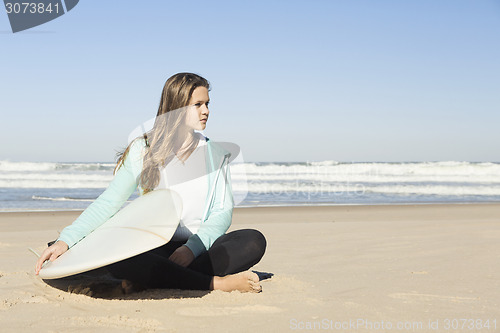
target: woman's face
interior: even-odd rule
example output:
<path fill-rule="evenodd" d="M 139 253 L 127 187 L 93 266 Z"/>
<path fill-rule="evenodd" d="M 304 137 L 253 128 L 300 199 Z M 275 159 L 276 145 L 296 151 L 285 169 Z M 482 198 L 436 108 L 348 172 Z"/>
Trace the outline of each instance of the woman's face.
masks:
<path fill-rule="evenodd" d="M 191 129 L 196 130 L 203 131 L 206 127 L 206 123 L 208 119 L 209 111 L 208 109 L 209 99 L 208 89 L 204 87 L 197 87 L 193 92 L 187 109 L 186 122 L 186 126 Z"/>

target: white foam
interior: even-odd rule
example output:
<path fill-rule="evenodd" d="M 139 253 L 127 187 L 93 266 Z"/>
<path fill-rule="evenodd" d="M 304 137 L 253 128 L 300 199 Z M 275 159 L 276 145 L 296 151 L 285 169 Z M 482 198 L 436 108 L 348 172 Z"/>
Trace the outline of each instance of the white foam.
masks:
<path fill-rule="evenodd" d="M 32 199 L 37 200 L 59 201 L 71 201 L 90 202 L 95 200 L 93 199 L 78 199 L 74 198 L 58 197 L 48 197 L 32 195 Z"/>
<path fill-rule="evenodd" d="M 14 162 L 3 160 L 5 161 L 0 161 L 0 172 L 31 172 L 54 171 L 60 170 L 77 171 L 111 170 L 114 168 L 115 164 L 113 163 L 67 163 L 45 162 Z"/>
<path fill-rule="evenodd" d="M 423 195 L 454 196 L 468 195 L 473 196 L 500 196 L 500 163 L 476 163 L 455 161 L 439 162 L 389 163 L 342 163 L 335 161 L 306 163 L 247 163 L 231 164 L 233 192 L 241 192 L 245 197 L 247 186 L 249 192 L 255 194 L 267 194 L 336 193 L 372 193 L 392 195 Z M 0 188 L 64 188 L 68 189 L 87 188 L 106 188 L 112 179 L 113 163 L 44 163 L 0 161 Z"/>

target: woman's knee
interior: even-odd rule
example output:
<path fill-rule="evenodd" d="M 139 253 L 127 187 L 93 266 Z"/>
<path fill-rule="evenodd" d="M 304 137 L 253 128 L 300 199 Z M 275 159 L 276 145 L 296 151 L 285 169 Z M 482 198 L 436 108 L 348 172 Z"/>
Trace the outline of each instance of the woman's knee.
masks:
<path fill-rule="evenodd" d="M 246 229 L 247 245 L 250 249 L 250 250 L 254 255 L 260 259 L 264 254 L 266 249 L 267 243 L 265 236 L 259 231 L 255 229 Z"/>

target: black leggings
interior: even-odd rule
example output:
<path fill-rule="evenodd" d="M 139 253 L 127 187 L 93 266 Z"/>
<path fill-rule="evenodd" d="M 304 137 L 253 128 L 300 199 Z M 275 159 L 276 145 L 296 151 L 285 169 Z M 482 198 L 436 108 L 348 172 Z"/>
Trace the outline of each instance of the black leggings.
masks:
<path fill-rule="evenodd" d="M 244 229 L 231 232 L 220 237 L 215 241 L 209 250 L 202 253 L 187 267 L 183 267 L 169 260 L 170 255 L 179 247 L 186 243 L 182 241 L 171 241 L 164 245 L 155 249 L 107 266 L 108 271 L 117 278 L 128 280 L 142 288 L 161 288 L 203 290 L 210 290 L 213 276 L 223 276 L 247 270 L 260 261 L 265 252 L 266 244 L 265 238 L 259 231 L 251 229 Z"/>

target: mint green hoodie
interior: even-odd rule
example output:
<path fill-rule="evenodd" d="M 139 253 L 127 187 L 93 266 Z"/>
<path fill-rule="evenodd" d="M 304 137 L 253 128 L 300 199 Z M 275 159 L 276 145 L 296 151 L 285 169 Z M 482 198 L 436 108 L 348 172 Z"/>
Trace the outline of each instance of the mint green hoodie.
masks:
<path fill-rule="evenodd" d="M 207 142 L 206 164 L 208 179 L 208 192 L 204 211 L 200 227 L 197 233 L 190 236 L 185 245 L 191 250 L 196 257 L 211 247 L 215 240 L 227 231 L 231 223 L 234 204 L 232 193 L 229 166 L 229 159 L 231 153 L 219 145 L 204 137 Z M 126 158 L 106 190 L 90 205 L 84 211 L 72 224 L 63 229 L 58 239 L 67 243 L 70 248 L 82 239 L 117 213 L 133 192 L 137 189 L 143 162 L 142 153 L 146 146 L 145 140 L 141 138 L 133 141 Z M 139 187 L 140 195 L 144 193 L 143 189 Z"/>

